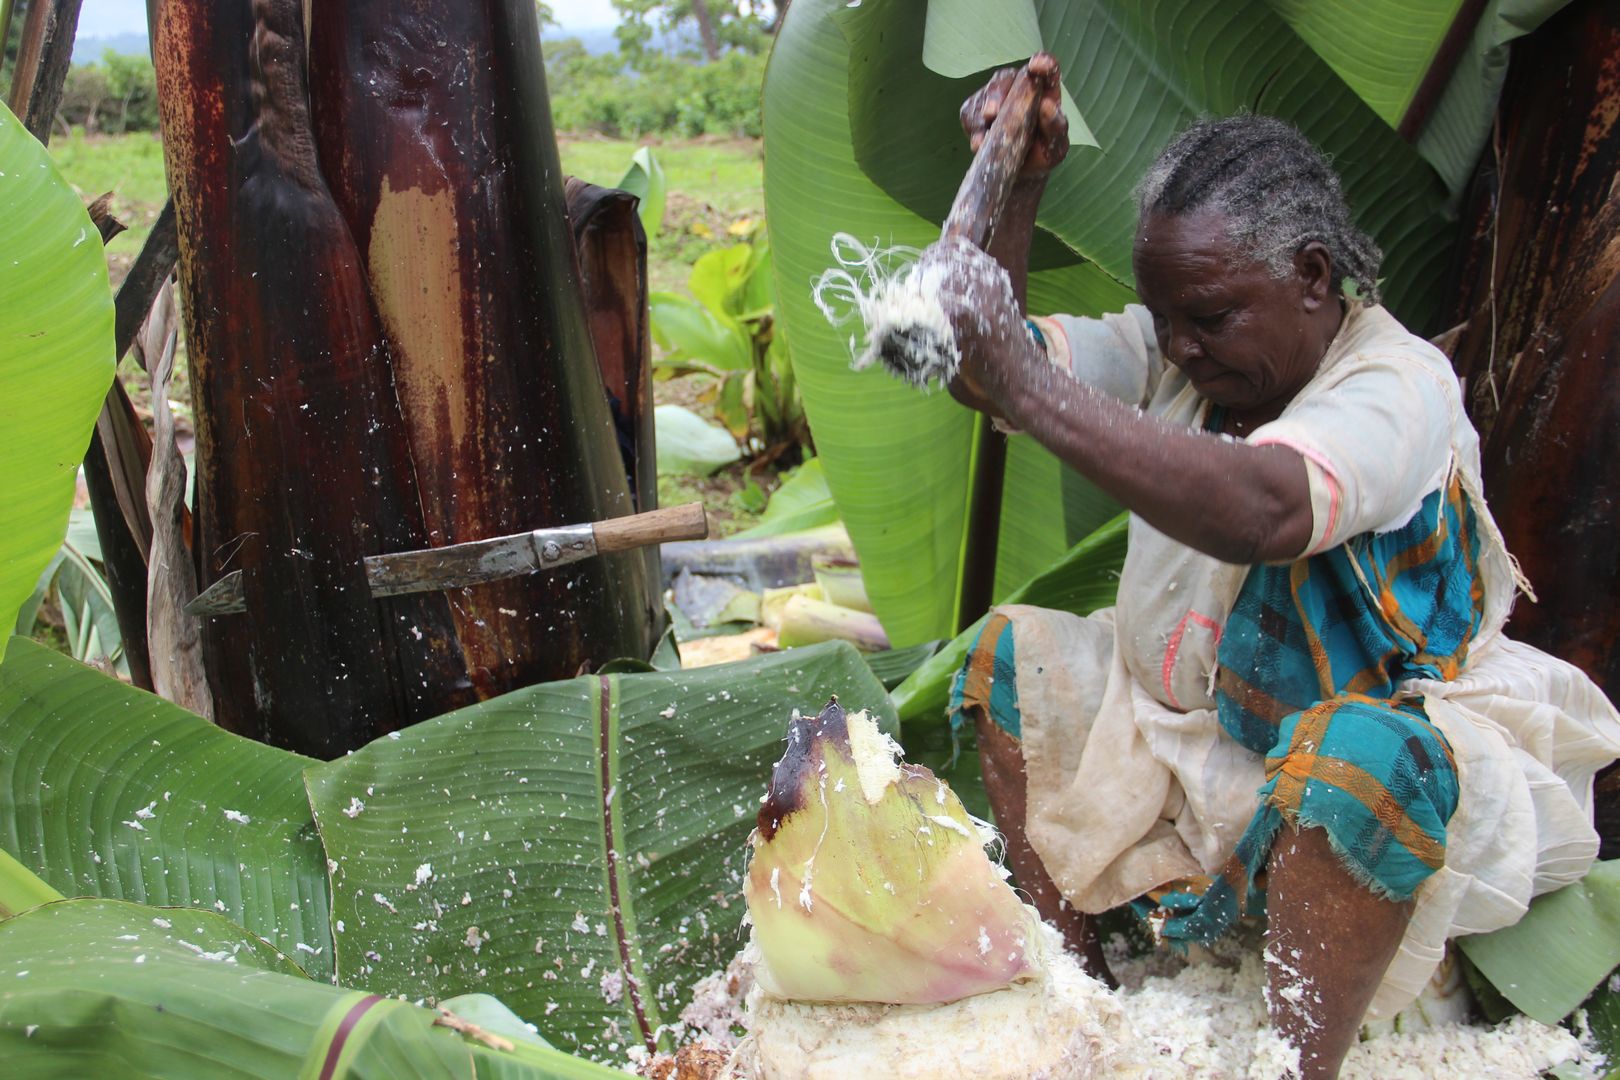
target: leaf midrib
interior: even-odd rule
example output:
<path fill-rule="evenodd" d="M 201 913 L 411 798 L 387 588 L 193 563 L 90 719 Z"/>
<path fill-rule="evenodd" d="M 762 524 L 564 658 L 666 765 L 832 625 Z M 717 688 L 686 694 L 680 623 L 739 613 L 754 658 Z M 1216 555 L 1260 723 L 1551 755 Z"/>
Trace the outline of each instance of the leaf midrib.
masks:
<path fill-rule="evenodd" d="M 640 939 L 628 882 L 621 873 L 621 853 L 617 839 L 625 835 L 620 808 L 619 719 L 619 677 L 601 674 L 592 691 L 597 708 L 598 806 L 602 816 L 602 861 L 605 883 L 604 892 L 612 919 L 623 982 L 623 1003 L 635 1022 L 649 1052 L 658 1052 L 662 1022 L 655 999 L 641 993 L 646 982 L 639 944 Z"/>

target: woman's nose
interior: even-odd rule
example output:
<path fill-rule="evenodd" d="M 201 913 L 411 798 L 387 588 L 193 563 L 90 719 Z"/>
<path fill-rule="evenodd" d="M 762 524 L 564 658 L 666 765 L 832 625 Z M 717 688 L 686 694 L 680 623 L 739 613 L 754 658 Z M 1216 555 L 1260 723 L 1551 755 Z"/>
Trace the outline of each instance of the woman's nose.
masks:
<path fill-rule="evenodd" d="M 1169 358 L 1172 362 L 1180 364 L 1190 360 L 1203 357 L 1204 351 L 1201 341 L 1189 330 L 1173 329 L 1170 336 Z"/>

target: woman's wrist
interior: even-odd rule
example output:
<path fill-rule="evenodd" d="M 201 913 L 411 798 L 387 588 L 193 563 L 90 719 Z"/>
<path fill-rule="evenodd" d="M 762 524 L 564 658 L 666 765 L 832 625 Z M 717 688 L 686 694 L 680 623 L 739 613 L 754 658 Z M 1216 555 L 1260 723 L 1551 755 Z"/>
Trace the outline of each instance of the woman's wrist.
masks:
<path fill-rule="evenodd" d="M 1002 369 L 990 390 L 992 398 L 1002 417 L 1022 429 L 1028 430 L 1033 414 L 1038 413 L 1042 396 L 1038 388 L 1049 364 L 1044 351 L 1036 342 L 1032 334 L 1025 333 L 1020 340 L 1008 348 Z"/>

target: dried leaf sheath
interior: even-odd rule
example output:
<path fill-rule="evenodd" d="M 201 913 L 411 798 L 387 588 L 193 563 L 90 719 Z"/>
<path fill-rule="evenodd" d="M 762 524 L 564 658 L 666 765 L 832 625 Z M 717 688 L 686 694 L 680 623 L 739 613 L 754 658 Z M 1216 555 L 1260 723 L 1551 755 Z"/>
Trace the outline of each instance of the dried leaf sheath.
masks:
<path fill-rule="evenodd" d="M 201 585 L 242 568 L 249 614 L 207 620 L 203 643 L 222 724 L 315 755 L 335 755 L 393 728 L 464 703 L 471 697 L 442 596 L 415 597 L 379 603 L 370 600 L 360 560 L 365 555 L 420 546 L 425 538 L 386 351 L 352 239 L 317 169 L 305 95 L 302 13 L 296 0 L 163 0 L 156 22 L 156 53 L 166 156 L 181 240 L 181 276 L 198 414 L 198 547 Z"/>
<path fill-rule="evenodd" d="M 650 324 L 648 313 L 647 238 L 633 194 L 617 189 L 600 187 L 570 176 L 565 185 L 568 215 L 576 243 L 584 300 L 594 348 L 613 411 L 613 417 L 638 510 L 654 509 L 657 499 L 654 410 L 652 390 Z"/>
<path fill-rule="evenodd" d="M 356 238 L 393 354 L 395 376 L 417 466 L 432 544 L 438 545 L 626 514 L 633 508 L 582 304 L 530 0 L 419 0 L 397 5 L 316 1 L 311 8 L 313 101 L 323 169 Z M 452 596 L 457 628 L 472 678 L 483 696 L 575 673 L 582 664 L 650 652 L 658 613 L 656 589 L 641 555 L 593 559 L 563 571 L 458 591 Z"/>

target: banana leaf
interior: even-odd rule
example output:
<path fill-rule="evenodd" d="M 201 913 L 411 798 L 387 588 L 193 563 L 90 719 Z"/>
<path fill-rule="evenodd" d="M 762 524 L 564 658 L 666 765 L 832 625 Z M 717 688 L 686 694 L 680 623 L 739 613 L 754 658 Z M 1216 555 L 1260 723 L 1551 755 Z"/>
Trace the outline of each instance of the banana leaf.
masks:
<path fill-rule="evenodd" d="M 0 1051 L 10 1076 L 161 1076 L 175 1080 L 247 1077 L 274 1078 L 348 1076 L 387 1079 L 509 1077 L 527 1080 L 601 1080 L 624 1075 L 532 1043 L 517 1043 L 506 1053 L 434 1024 L 433 1011 L 359 990 L 347 990 L 311 981 L 289 958 L 216 913 L 89 898 L 48 904 L 0 923 Z"/>
<path fill-rule="evenodd" d="M 739 948 L 747 835 L 792 710 L 818 707 L 833 693 L 849 708 L 871 708 L 894 730 L 887 695 L 855 650 L 841 643 L 795 650 L 701 671 L 592 676 L 531 688 L 418 725 L 306 773 L 310 798 L 331 865 L 338 979 L 383 993 L 433 1001 L 476 990 L 496 995 L 557 1045 L 596 1059 L 622 1060 L 626 1046 L 658 1044 L 661 1026 L 674 1023 L 695 979 L 723 967 Z"/>
<path fill-rule="evenodd" d="M 0 846 L 63 894 L 197 907 L 223 914 L 298 960 L 316 978 L 330 978 L 332 967 L 326 866 L 300 775 L 310 759 L 225 732 L 182 708 L 124 684 L 26 639 L 15 638 L 0 671 Z"/>
<path fill-rule="evenodd" d="M 666 204 L 666 183 L 664 171 L 650 147 L 642 146 L 632 154 L 631 164 L 616 186 L 636 196 L 638 200 L 637 210 L 648 238 L 656 236 L 661 228 Z"/>
<path fill-rule="evenodd" d="M 1200 114 L 1254 110 L 1286 116 L 1335 156 L 1352 206 L 1387 251 L 1385 292 L 1397 313 L 1418 329 L 1429 329 L 1455 233 L 1454 206 L 1462 169 L 1471 168 L 1494 103 L 1501 44 L 1526 20 L 1542 19 L 1554 0 L 1508 0 L 1490 7 L 1464 53 L 1447 95 L 1415 148 L 1394 130 L 1386 116 L 1410 105 L 1414 90 L 1405 71 L 1386 70 L 1390 57 L 1419 56 L 1427 66 L 1459 13 L 1453 0 L 1426 0 L 1414 6 L 1377 4 L 1374 11 L 1266 0 L 1210 5 L 1190 0 L 997 0 L 981 4 L 917 0 L 851 6 L 835 0 L 801 0 L 785 19 L 768 69 L 764 100 L 766 202 L 771 217 L 780 309 L 828 481 L 867 573 L 869 593 L 893 640 L 902 645 L 954 632 L 970 481 L 972 417 L 944 395 L 921 396 L 878 373 L 848 370 L 850 325 L 832 327 L 808 295 L 808 284 L 833 263 L 832 237 L 842 230 L 868 245 L 925 245 L 933 239 L 970 160 L 956 110 L 990 69 L 1038 42 L 1059 55 L 1068 92 L 1099 147 L 1076 146 L 1049 184 L 1031 260 L 1030 310 L 1096 314 L 1129 301 L 1132 188 L 1160 147 L 1176 130 Z M 994 591 L 999 600 L 1117 509 L 1028 440 L 1014 440 L 1009 451 Z"/>
<path fill-rule="evenodd" d="M 1576 1009 L 1620 964 L 1620 860 L 1596 863 L 1583 880 L 1535 899 L 1525 917 L 1515 924 L 1487 934 L 1460 937 L 1456 942 L 1474 965 L 1513 1006 L 1542 1023 L 1557 1024 Z"/>
<path fill-rule="evenodd" d="M 1509 42 L 1534 30 L 1569 0 L 1491 0 L 1477 5 L 1441 0 L 1267 0 L 1284 19 L 1390 127 L 1417 134 L 1417 151 L 1440 173 L 1453 193 L 1464 188 L 1485 143 L 1508 63 Z M 1444 88 L 1431 104 L 1418 102 L 1420 88 L 1437 77 Z M 1443 46 L 1449 34 L 1461 34 L 1460 48 L 1448 64 Z M 1422 116 L 1414 115 L 1414 108 L 1431 110 Z M 1466 22 L 1471 15 L 1478 18 L 1471 28 Z"/>
<path fill-rule="evenodd" d="M 113 303 L 100 236 L 80 201 L 43 148 L 8 109 L 0 103 L 0 221 L 5 222 L 5 257 L 0 260 L 0 425 L 0 474 L 6 477 L 5 528 L 0 533 L 0 628 L 9 629 L 60 547 L 73 498 L 76 474 L 113 373 Z M 0 660 L 6 655 L 6 637 L 0 633 Z"/>
<path fill-rule="evenodd" d="M 740 882 L 755 809 L 793 708 L 812 708 L 834 693 L 850 708 L 871 708 L 889 731 L 898 730 L 887 695 L 857 652 L 838 642 L 703 670 L 599 675 L 534 687 L 418 725 L 324 765 L 223 732 L 200 718 L 20 638 L 0 671 L 0 846 L 60 893 L 171 904 L 224 916 L 276 946 L 318 979 L 337 981 L 415 1000 L 439 1001 L 473 991 L 492 993 L 561 1047 L 619 1061 L 628 1046 L 656 1044 L 687 1002 L 691 983 L 724 965 L 740 946 Z"/>

